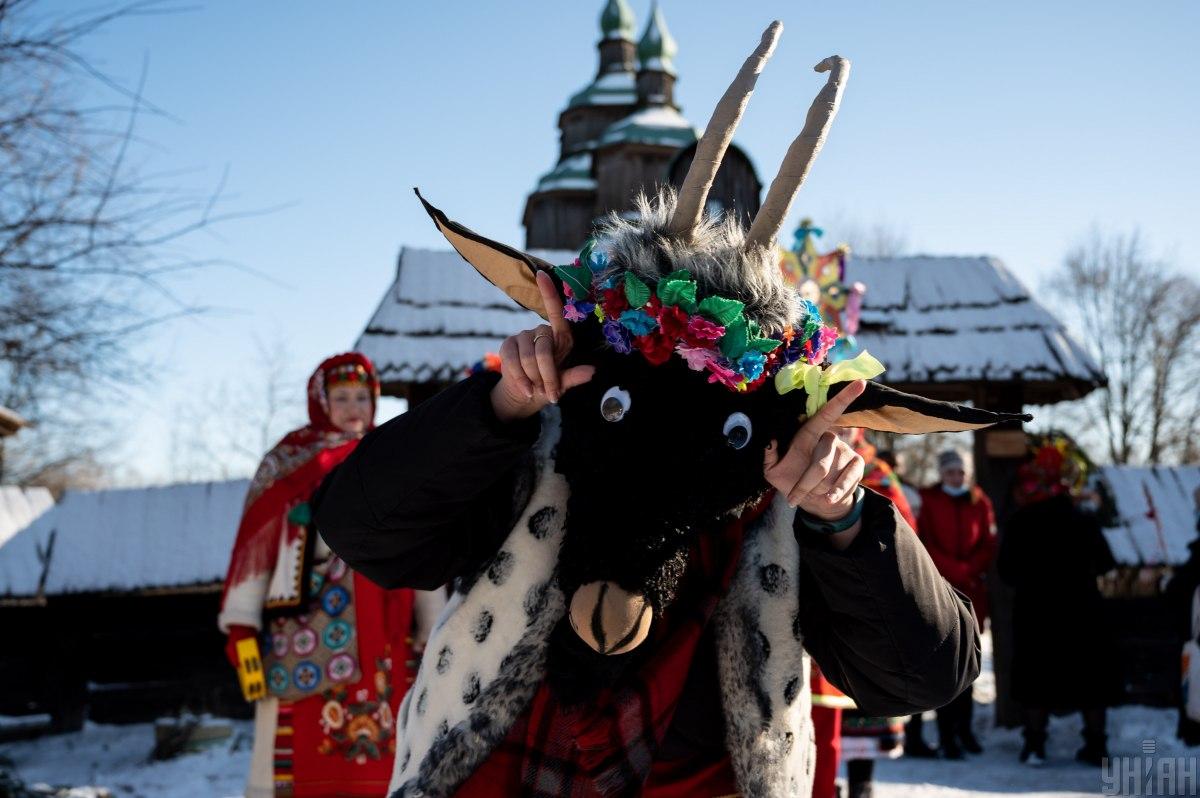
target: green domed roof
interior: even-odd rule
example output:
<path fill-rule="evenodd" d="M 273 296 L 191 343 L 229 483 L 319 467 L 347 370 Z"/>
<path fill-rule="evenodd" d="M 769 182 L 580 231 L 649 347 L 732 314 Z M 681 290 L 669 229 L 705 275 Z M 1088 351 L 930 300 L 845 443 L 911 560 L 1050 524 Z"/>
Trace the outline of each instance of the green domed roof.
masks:
<path fill-rule="evenodd" d="M 645 31 L 637 46 L 637 55 L 642 69 L 657 70 L 673 75 L 675 74 L 673 59 L 678 50 L 677 43 L 670 34 L 659 6 L 655 3 Z"/>
<path fill-rule="evenodd" d="M 632 41 L 635 29 L 635 20 L 633 12 L 626 0 L 608 0 L 600 18 L 600 25 L 604 38 L 622 38 Z"/>

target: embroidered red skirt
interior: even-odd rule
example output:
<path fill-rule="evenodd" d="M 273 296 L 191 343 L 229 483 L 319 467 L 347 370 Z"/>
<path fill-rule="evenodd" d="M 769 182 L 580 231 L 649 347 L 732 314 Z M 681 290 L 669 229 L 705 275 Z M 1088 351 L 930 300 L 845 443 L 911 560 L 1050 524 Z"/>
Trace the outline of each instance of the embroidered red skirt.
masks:
<path fill-rule="evenodd" d="M 330 687 L 313 696 L 296 701 L 280 701 L 274 760 L 276 795 L 300 798 L 378 798 L 385 795 L 392 772 L 396 736 L 395 713 L 413 678 L 416 666 L 410 640 L 413 599 L 412 590 L 385 591 L 356 573 L 349 601 L 354 602 L 359 666 L 362 676 L 357 682 Z"/>

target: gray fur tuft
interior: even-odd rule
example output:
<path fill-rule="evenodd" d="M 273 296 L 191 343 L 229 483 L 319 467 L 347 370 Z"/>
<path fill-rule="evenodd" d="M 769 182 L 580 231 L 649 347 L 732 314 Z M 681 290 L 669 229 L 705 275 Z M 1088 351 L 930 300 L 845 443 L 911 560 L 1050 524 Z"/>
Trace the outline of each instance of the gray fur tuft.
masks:
<path fill-rule="evenodd" d="M 631 219 L 611 212 L 601 224 L 595 236 L 598 243 L 608 254 L 613 272 L 628 270 L 652 284 L 676 269 L 686 269 L 694 275 L 703 296 L 715 294 L 744 302 L 746 317 L 756 321 L 765 333 L 775 333 L 798 322 L 799 312 L 796 291 L 783 278 L 775 248 L 756 246 L 746 251 L 746 231 L 734 215 L 704 216 L 687 241 L 666 232 L 678 201 L 674 189 L 665 187 L 652 197 L 641 193 L 635 200 L 636 216 Z"/>

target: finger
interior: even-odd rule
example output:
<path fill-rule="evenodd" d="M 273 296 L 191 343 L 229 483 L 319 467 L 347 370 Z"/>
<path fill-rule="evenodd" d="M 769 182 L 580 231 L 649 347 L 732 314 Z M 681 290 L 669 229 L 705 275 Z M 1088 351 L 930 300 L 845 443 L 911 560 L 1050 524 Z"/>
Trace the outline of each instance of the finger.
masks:
<path fill-rule="evenodd" d="M 506 338 L 500 349 L 501 367 L 502 377 L 509 379 L 527 399 L 533 400 L 533 385 L 525 375 L 520 359 L 517 336 Z"/>
<path fill-rule="evenodd" d="M 809 491 L 809 498 L 828 498 L 845 468 L 859 456 L 847 445 L 836 449 L 834 457 L 823 479 Z"/>
<path fill-rule="evenodd" d="M 770 471 L 767 475 L 768 479 L 777 489 L 786 494 L 790 492 L 800 479 L 807 469 L 812 458 L 814 449 L 818 441 L 811 441 L 800 438 L 798 433 L 792 440 L 787 450 L 780 454 L 780 446 L 776 445 L 776 460 L 770 467 Z"/>
<path fill-rule="evenodd" d="M 817 445 L 814 449 L 808 466 L 800 478 L 789 492 L 787 501 L 794 506 L 798 504 L 812 493 L 830 473 L 837 455 L 837 445 L 839 441 L 836 436 L 831 433 L 826 433 L 819 440 Z"/>
<path fill-rule="evenodd" d="M 534 336 L 535 340 L 534 349 L 536 362 L 539 370 L 540 378 L 548 399 L 554 404 L 558 401 L 560 393 L 558 368 L 555 358 L 553 342 L 553 334 L 549 327 L 539 327 Z"/>
<path fill-rule="evenodd" d="M 595 372 L 595 367 L 590 365 L 580 365 L 568 369 L 561 374 L 561 391 L 564 393 L 568 390 L 579 385 L 585 384 L 591 380 Z"/>
<path fill-rule="evenodd" d="M 864 380 L 856 380 L 846 385 L 838 394 L 831 398 L 810 418 L 803 424 L 797 434 L 797 439 L 803 437 L 815 443 L 818 438 L 834 426 L 852 402 L 860 396 L 865 390 L 866 385 Z"/>
<path fill-rule="evenodd" d="M 522 370 L 532 384 L 535 393 L 544 393 L 544 388 L 542 384 L 534 346 L 532 340 L 532 334 L 528 331 L 524 331 L 517 336 L 517 342 Z"/>
<path fill-rule="evenodd" d="M 564 336 L 570 341 L 571 335 L 569 324 L 563 316 L 564 304 L 552 279 L 547 272 L 539 270 L 536 274 L 536 279 L 548 321 L 555 337 Z"/>
<path fill-rule="evenodd" d="M 860 457 L 856 457 L 842 470 L 829 493 L 830 504 L 836 505 L 849 497 L 862 481 L 865 469 L 865 461 Z"/>

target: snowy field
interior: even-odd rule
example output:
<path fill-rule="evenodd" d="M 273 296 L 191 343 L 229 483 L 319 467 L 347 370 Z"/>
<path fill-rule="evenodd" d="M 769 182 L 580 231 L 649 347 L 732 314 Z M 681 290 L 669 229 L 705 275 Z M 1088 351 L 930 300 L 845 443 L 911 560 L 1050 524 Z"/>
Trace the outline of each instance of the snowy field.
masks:
<path fill-rule="evenodd" d="M 90 724 L 81 732 L 0 746 L 0 756 L 12 761 L 20 778 L 30 785 L 41 782 L 57 785 L 92 785 L 108 787 L 117 798 L 224 798 L 238 795 L 249 764 L 250 722 L 234 722 L 234 738 L 218 747 L 165 762 L 147 762 L 154 740 L 153 725 L 109 726 Z M 1052 722 L 1047 764 L 1039 769 L 1026 768 L 1016 761 L 1021 744 L 1019 731 L 991 729 L 988 705 L 979 705 L 976 721 L 986 753 L 960 762 L 902 759 L 878 764 L 876 798 L 960 798 L 1021 794 L 1040 798 L 1101 795 L 1100 771 L 1075 763 L 1072 756 L 1080 744 L 1078 719 L 1061 717 Z M 1139 755 L 1144 740 L 1156 740 L 1158 756 L 1196 756 L 1200 750 L 1187 751 L 1174 738 L 1174 711 L 1125 706 L 1111 713 L 1109 725 L 1113 755 Z"/>
<path fill-rule="evenodd" d="M 37 784 L 107 787 L 116 798 L 225 798 L 239 795 L 250 760 L 251 723 L 233 720 L 233 736 L 207 750 L 163 762 L 149 762 L 149 754 L 154 745 L 154 724 L 115 726 L 88 724 L 82 732 L 0 745 L 0 762 L 11 761 L 18 777 L 30 786 Z M 1040 798 L 1102 795 L 1101 771 L 1076 763 L 1072 757 L 1081 744 L 1079 716 L 1052 718 L 1047 763 L 1038 770 L 1021 765 L 1016 760 L 1022 744 L 1019 730 L 994 729 L 992 722 L 993 681 L 991 677 L 989 639 L 985 634 L 985 671 L 976 684 L 976 731 L 986 752 L 959 762 L 898 759 L 877 764 L 875 798 L 967 798 L 1020 794 Z M 1200 749 L 1185 749 L 1175 738 L 1176 711 L 1141 707 L 1121 707 L 1110 712 L 1108 726 L 1112 756 L 1141 756 L 1145 744 L 1152 740 L 1157 758 L 1200 756 Z M 931 712 L 925 725 L 927 742 L 936 742 Z M 80 791 L 73 795 L 88 798 L 93 793 Z"/>

